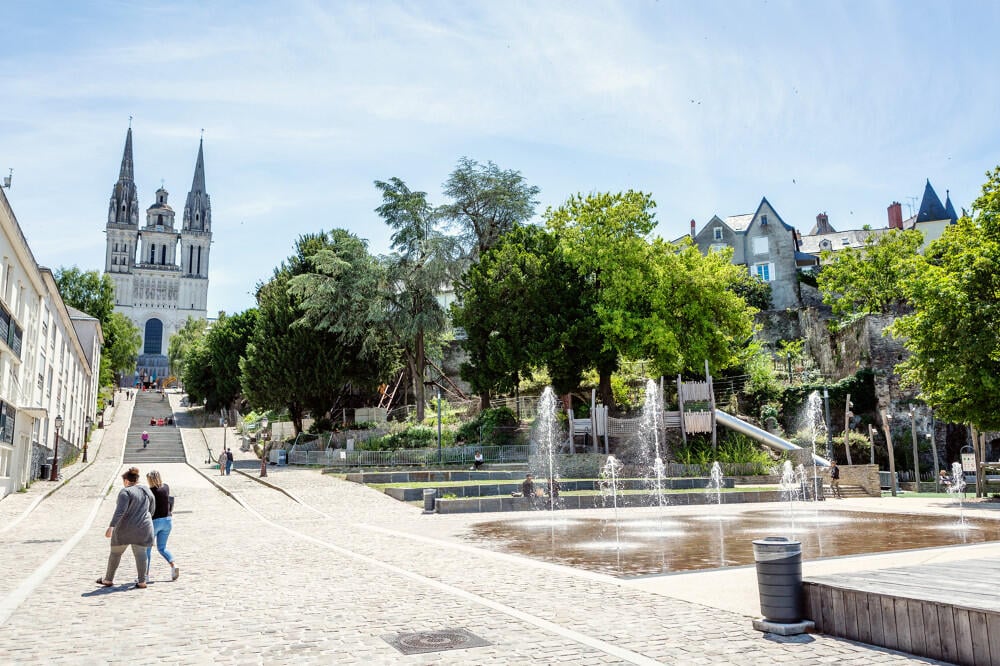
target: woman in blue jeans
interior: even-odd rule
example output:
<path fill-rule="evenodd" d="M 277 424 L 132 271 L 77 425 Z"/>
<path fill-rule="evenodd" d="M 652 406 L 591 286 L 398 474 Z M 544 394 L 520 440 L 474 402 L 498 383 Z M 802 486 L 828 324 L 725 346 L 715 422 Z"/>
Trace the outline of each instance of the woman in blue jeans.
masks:
<path fill-rule="evenodd" d="M 172 555 L 167 549 L 167 541 L 172 528 L 172 514 L 170 504 L 170 497 L 169 486 L 163 482 L 158 471 L 153 470 L 147 473 L 147 481 L 155 499 L 155 507 L 152 517 L 154 536 L 158 551 L 167 561 L 171 567 L 171 580 L 176 581 L 179 575 L 179 570 Z M 148 579 L 148 567 L 151 562 L 151 546 L 147 551 L 147 581 Z"/>

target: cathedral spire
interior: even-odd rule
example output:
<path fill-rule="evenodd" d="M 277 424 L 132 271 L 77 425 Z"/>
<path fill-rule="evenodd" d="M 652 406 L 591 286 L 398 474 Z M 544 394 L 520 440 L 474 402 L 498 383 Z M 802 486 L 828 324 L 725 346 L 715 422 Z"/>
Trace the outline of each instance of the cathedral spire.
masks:
<path fill-rule="evenodd" d="M 203 145 L 203 137 L 199 142 L 199 146 L 191 189 L 188 194 L 183 216 L 183 229 L 192 231 L 207 232 L 211 230 L 211 210 L 210 199 L 206 190 Z"/>
<path fill-rule="evenodd" d="M 118 180 L 114 186 L 109 205 L 108 224 L 131 225 L 137 225 L 139 213 L 137 189 L 134 180 L 133 153 L 131 119 L 127 134 Z"/>
<path fill-rule="evenodd" d="M 132 140 L 131 117 L 130 124 L 127 133 L 126 141 L 120 169 L 119 181 L 134 181 L 133 155 Z"/>
<path fill-rule="evenodd" d="M 203 137 L 199 142 L 199 148 L 196 163 L 191 191 L 197 193 L 204 193 L 206 189 L 205 185 L 204 162 L 203 151 Z"/>

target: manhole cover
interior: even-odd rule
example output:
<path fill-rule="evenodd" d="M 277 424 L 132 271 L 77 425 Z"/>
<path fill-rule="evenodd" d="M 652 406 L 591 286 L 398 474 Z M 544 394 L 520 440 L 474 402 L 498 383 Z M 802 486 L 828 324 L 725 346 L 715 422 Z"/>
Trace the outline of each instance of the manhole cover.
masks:
<path fill-rule="evenodd" d="M 389 635 L 382 638 L 402 653 L 407 655 L 477 647 L 490 646 L 490 643 L 464 629 L 454 629 Z"/>

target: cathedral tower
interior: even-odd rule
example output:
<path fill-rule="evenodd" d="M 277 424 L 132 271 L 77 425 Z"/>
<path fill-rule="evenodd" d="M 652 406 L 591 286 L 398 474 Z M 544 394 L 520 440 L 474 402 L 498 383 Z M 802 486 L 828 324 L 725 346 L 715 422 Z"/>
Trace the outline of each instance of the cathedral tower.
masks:
<path fill-rule="evenodd" d="M 134 180 L 131 126 L 128 131 L 119 177 L 112 194 L 107 224 L 106 273 L 110 275 L 115 287 L 115 311 L 124 314 L 138 327 L 142 336 L 142 344 L 135 377 L 123 379 L 127 383 L 158 384 L 170 376 L 167 357 L 169 338 L 181 328 L 189 317 L 204 319 L 207 315 L 208 257 L 211 241 L 211 208 L 205 185 L 203 142 L 200 141 L 192 188 L 187 196 L 181 230 L 176 229 L 175 212 L 168 202 L 169 192 L 162 186 L 156 191 L 154 203 L 146 210 L 145 224 L 140 227 L 137 190 Z"/>

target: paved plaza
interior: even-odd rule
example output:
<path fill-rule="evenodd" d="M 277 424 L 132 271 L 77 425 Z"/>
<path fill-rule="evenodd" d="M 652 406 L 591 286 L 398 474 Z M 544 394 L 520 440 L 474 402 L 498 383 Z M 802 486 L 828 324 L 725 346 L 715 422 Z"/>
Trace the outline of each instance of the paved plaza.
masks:
<path fill-rule="evenodd" d="M 64 485 L 36 482 L 28 491 L 0 500 L 0 568 L 8 574 L 0 580 L 1 662 L 18 664 L 155 662 L 166 664 L 706 664 L 937 663 L 820 634 L 786 638 L 758 633 L 750 627 L 756 604 L 752 567 L 626 580 L 488 550 L 460 537 L 471 524 L 495 517 L 479 515 L 423 515 L 419 509 L 313 469 L 270 468 L 266 486 L 256 480 L 257 462 L 236 448 L 237 470 L 224 478 L 206 460 L 222 446 L 222 428 L 197 428 L 171 394 L 189 462 L 157 465 L 177 501 L 170 546 L 182 574 L 172 583 L 168 565 L 153 551 L 152 583 L 147 590 L 132 589 L 135 573 L 130 553 L 124 557 L 113 588 L 96 588 L 94 581 L 104 569 L 109 548 L 104 533 L 120 483 L 122 453 L 132 402 L 122 402 L 92 444 L 90 464 L 70 466 Z M 983 545 L 807 563 L 806 575 L 873 562 L 875 566 L 996 554 L 997 546 Z M 401 633 L 464 629 L 486 642 L 480 647 L 405 655 L 389 642 Z M 893 510 L 892 500 L 845 500 L 858 510 Z M 919 510 L 947 511 L 925 501 Z"/>

